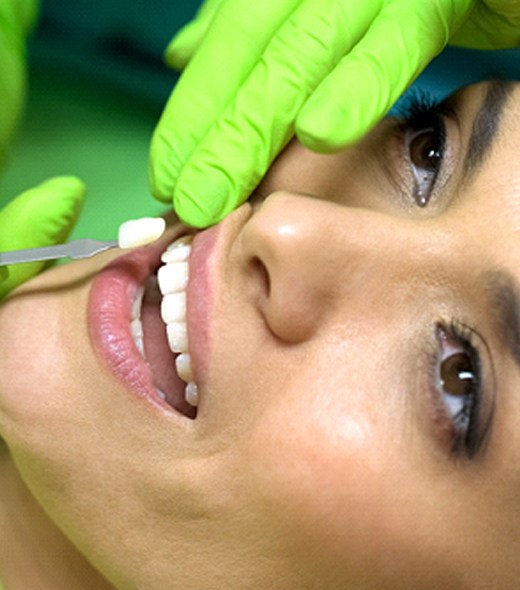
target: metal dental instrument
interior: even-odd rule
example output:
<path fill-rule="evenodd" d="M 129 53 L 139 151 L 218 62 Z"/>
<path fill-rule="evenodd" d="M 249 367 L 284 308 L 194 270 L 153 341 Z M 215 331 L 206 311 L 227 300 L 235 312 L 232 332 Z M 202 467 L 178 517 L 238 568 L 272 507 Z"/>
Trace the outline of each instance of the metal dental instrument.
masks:
<path fill-rule="evenodd" d="M 118 240 L 106 241 L 91 239 L 80 239 L 60 245 L 27 249 L 5 252 L 0 252 L 0 266 L 32 262 L 53 260 L 61 258 L 81 259 L 90 257 L 109 249 L 117 247 L 127 249 L 147 245 L 159 239 L 165 230 L 166 224 L 164 218 L 152 218 L 146 217 L 140 219 L 127 221 L 120 225 L 118 233 Z"/>
<path fill-rule="evenodd" d="M 0 266 L 40 261 L 53 260 L 61 258 L 81 259 L 89 257 L 104 251 L 118 246 L 118 241 L 114 240 L 110 241 L 103 241 L 91 239 L 81 239 L 66 243 L 61 245 L 45 247 L 25 249 L 6 252 L 0 252 Z"/>

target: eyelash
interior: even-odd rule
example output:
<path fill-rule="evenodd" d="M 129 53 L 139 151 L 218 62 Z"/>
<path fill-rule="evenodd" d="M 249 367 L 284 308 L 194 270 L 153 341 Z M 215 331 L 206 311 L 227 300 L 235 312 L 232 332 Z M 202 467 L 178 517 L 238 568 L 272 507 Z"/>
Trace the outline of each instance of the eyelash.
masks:
<path fill-rule="evenodd" d="M 401 147 L 403 153 L 402 157 L 411 170 L 411 175 L 414 179 L 412 192 L 415 203 L 421 208 L 426 207 L 429 203 L 437 183 L 438 178 L 443 166 L 447 142 L 447 134 L 445 120 L 447 116 L 455 117 L 452 109 L 444 102 L 438 103 L 431 94 L 424 92 L 416 92 L 410 94 L 405 103 L 399 106 L 398 113 L 401 120 L 397 130 Z M 423 144 L 419 143 L 418 148 L 429 148 L 428 144 L 424 144 L 425 132 L 429 131 L 432 135 L 434 148 L 428 149 L 426 153 L 420 155 L 431 158 L 430 167 L 433 161 L 433 170 L 428 170 L 424 166 L 422 174 L 416 171 L 421 167 L 414 165 L 410 152 L 413 142 L 423 138 Z M 416 132 L 416 136 L 410 137 L 408 136 Z M 424 184 L 428 184 L 425 190 Z M 430 139 L 426 135 L 426 140 Z"/>
<path fill-rule="evenodd" d="M 443 428 L 443 432 L 447 434 L 450 451 L 456 456 L 464 456 L 470 459 L 476 455 L 483 445 L 491 420 L 482 420 L 484 391 L 483 368 L 475 331 L 464 325 L 454 321 L 448 324 L 438 323 L 436 327 L 436 343 L 430 358 L 430 379 L 437 421 Z M 470 368 L 466 371 L 471 374 L 469 392 L 462 395 L 446 391 L 442 376 L 442 364 L 460 354 L 466 355 Z M 458 412 L 451 412 L 445 399 L 449 395 L 462 405 Z M 456 351 L 444 356 L 442 340 L 447 347 L 451 344 Z M 463 374 L 465 370 L 458 370 L 459 375 Z"/>

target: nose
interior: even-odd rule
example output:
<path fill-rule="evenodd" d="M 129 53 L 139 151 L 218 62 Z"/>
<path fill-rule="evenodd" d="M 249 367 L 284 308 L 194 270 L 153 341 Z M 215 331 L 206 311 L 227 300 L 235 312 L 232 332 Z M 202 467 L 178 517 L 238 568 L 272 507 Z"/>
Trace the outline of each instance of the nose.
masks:
<path fill-rule="evenodd" d="M 417 248 L 412 247 L 413 233 L 410 223 L 403 219 L 361 208 L 349 208 L 326 201 L 290 193 L 279 192 L 271 195 L 261 204 L 244 227 L 242 234 L 242 252 L 249 269 L 255 269 L 255 278 L 264 284 L 258 306 L 271 332 L 284 342 L 295 343 L 309 339 L 331 318 L 340 313 L 347 319 L 355 314 L 367 316 L 376 305 L 380 310 L 391 291 L 402 290 L 404 283 L 410 283 L 411 277 L 418 278 L 412 267 L 425 260 Z"/>

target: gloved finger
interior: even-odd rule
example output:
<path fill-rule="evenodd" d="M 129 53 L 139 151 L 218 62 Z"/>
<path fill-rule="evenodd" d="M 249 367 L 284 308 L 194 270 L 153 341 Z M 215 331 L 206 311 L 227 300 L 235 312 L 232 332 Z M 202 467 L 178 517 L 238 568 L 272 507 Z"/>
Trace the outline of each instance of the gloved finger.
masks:
<path fill-rule="evenodd" d="M 347 51 L 358 42 L 368 28 L 379 8 L 378 2 L 348 4 L 329 0 L 308 0 L 286 21 L 268 45 L 262 57 L 240 89 L 235 99 L 218 119 L 194 153 L 179 176 L 174 195 L 174 208 L 183 220 L 192 225 L 202 226 L 217 222 L 247 198 L 277 155 L 293 135 L 295 118 L 307 98 Z"/>
<path fill-rule="evenodd" d="M 319 152 L 333 152 L 357 141 L 385 115 L 403 92 L 427 65 L 445 46 L 451 29 L 464 15 L 471 0 L 452 4 L 458 8 L 450 10 L 435 3 L 424 3 L 410 12 L 408 4 L 404 2 L 389 3 L 377 17 L 363 38 L 341 61 L 315 91 L 302 109 L 296 122 L 296 133 L 298 138 L 306 147 Z"/>
<path fill-rule="evenodd" d="M 0 211 L 0 251 L 51 245 L 65 241 L 77 220 L 84 200 L 85 192 L 84 184 L 76 177 L 58 177 L 49 180 L 21 194 Z M 41 271 L 45 263 L 30 263 L 10 266 L 8 278 L 0 283 L 0 299 L 13 288 Z"/>
<path fill-rule="evenodd" d="M 475 3 L 466 22 L 450 39 L 450 45 L 455 45 L 484 50 L 512 48 L 520 46 L 520 0 L 482 0 Z"/>
<path fill-rule="evenodd" d="M 174 186 L 183 167 L 195 148 L 203 139 L 251 71 L 263 52 L 273 33 L 302 0 L 264 0 L 260 2 L 245 2 L 241 0 L 224 0 L 220 9 L 216 15 L 201 46 L 182 75 L 167 103 L 153 136 L 150 151 L 149 178 L 152 195 L 160 200 L 171 202 Z M 226 63 L 225 75 L 221 70 Z"/>
<path fill-rule="evenodd" d="M 6 155 L 6 147 L 11 139 L 20 117 L 25 95 L 25 38 L 31 15 L 27 2 L 21 2 L 10 0 L 4 0 L 0 5 L 0 62 L 2 66 L 0 70 L 0 87 L 2 91 L 2 113 L 0 119 L 0 166 L 2 165 Z"/>
<path fill-rule="evenodd" d="M 178 70 L 184 69 L 191 58 L 200 45 L 210 26 L 213 19 L 223 0 L 205 0 L 199 9 L 195 17 L 176 34 L 170 42 L 165 52 L 165 60 L 168 65 Z"/>
<path fill-rule="evenodd" d="M 39 5 L 38 0 L 3 0 L 0 4 L 0 28 L 10 29 L 14 33 L 24 35 L 30 31 L 34 26 L 38 16 Z"/>
<path fill-rule="evenodd" d="M 508 18 L 518 21 L 520 18 L 520 4 L 519 0 L 483 0 L 483 3 L 492 11 L 499 15 L 502 15 Z"/>

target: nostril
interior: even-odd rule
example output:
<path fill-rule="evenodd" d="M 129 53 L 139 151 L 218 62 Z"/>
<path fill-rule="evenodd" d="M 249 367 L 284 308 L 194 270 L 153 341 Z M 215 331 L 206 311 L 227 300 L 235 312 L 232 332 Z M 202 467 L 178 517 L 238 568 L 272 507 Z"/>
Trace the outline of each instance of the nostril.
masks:
<path fill-rule="evenodd" d="M 267 268 L 260 258 L 256 256 L 254 256 L 251 261 L 251 264 L 253 272 L 259 279 L 260 284 L 263 292 L 262 293 L 265 298 L 269 298 L 271 287 L 271 282 L 269 274 Z"/>

